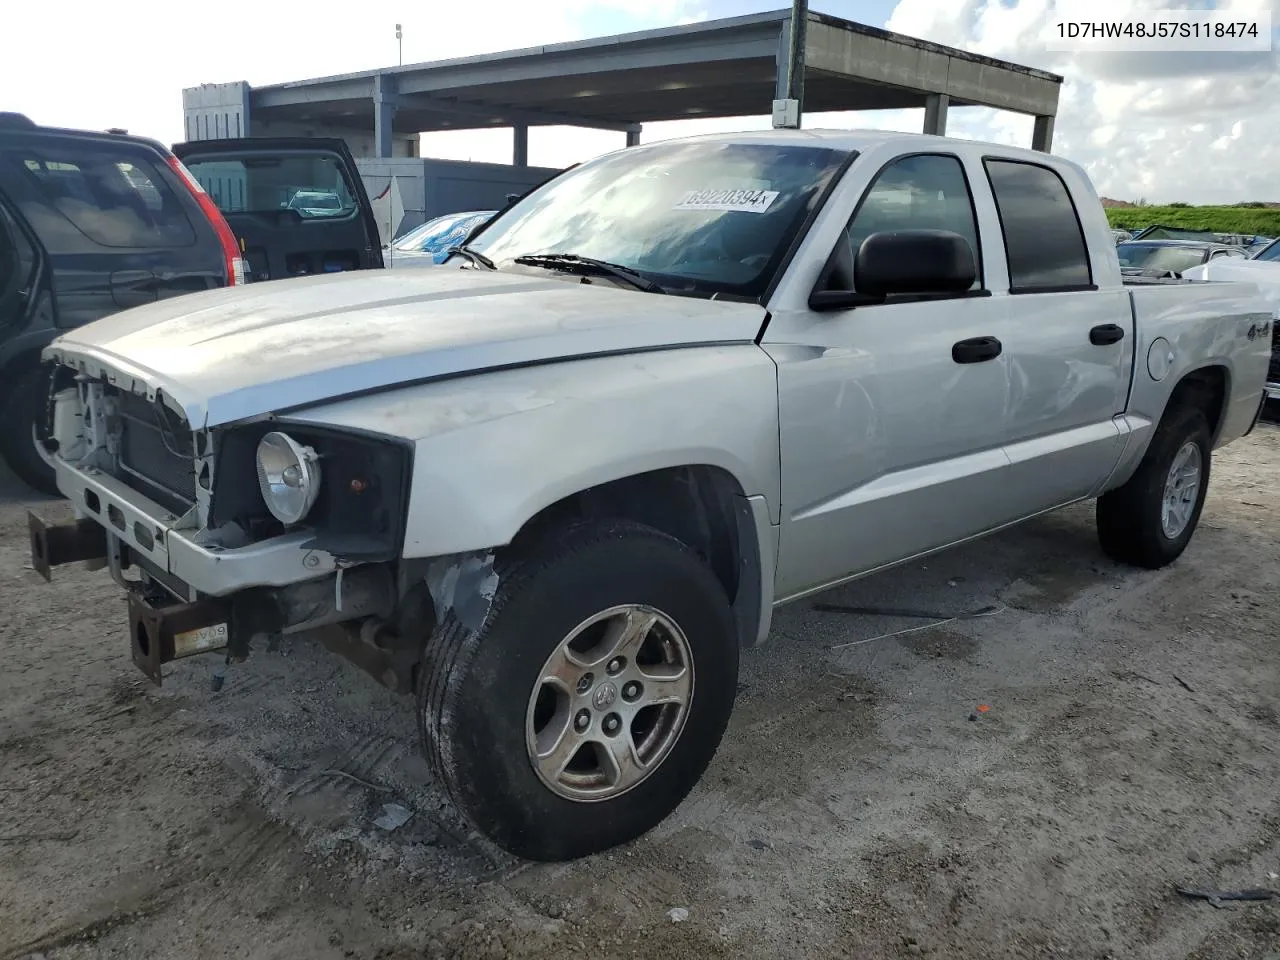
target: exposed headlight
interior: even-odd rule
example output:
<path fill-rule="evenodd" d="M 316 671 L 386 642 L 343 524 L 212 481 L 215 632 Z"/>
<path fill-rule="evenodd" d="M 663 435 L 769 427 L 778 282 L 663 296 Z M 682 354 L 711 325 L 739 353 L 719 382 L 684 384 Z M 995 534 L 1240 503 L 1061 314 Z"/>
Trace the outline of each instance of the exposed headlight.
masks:
<path fill-rule="evenodd" d="M 257 448 L 257 472 L 263 500 L 271 513 L 286 526 L 302 521 L 314 504 L 320 491 L 321 475 L 316 452 L 310 447 L 301 445 L 283 432 L 271 432 L 262 437 Z"/>

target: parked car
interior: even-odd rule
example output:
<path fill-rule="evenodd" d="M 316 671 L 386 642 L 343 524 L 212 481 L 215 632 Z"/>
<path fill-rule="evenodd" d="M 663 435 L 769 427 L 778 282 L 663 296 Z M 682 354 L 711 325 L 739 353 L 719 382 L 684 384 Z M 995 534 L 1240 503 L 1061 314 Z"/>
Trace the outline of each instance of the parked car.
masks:
<path fill-rule="evenodd" d="M 1220 236 L 1211 230 L 1200 230 L 1167 226 L 1159 224 L 1151 224 L 1134 232 L 1132 239 L 1137 240 L 1192 240 L 1208 242 L 1220 242 Z"/>
<path fill-rule="evenodd" d="M 1159 569 L 1182 555 L 1199 521 L 1214 450 L 1250 432 L 1262 406 L 1270 316 L 1252 284 L 1124 281 L 1099 198 L 1080 165 L 1039 152 L 957 139 L 814 129 L 710 136 L 636 146 L 580 164 L 495 216 L 441 268 L 308 277 L 250 291 L 215 291 L 136 309 L 65 334 L 45 352 L 59 367 L 46 446 L 61 489 L 87 516 L 70 526 L 30 516 L 34 569 L 96 558 L 127 582 L 132 658 L 157 683 L 162 664 L 212 649 L 236 664 L 273 635 L 339 624 L 326 640 L 393 690 L 415 695 L 425 754 L 459 808 L 496 843 L 521 856 L 552 861 L 590 854 L 643 834 L 678 807 L 715 755 L 736 696 L 739 650 L 765 640 L 775 607 L 1066 505 L 1095 498 L 1101 549 L 1120 562 Z"/>
<path fill-rule="evenodd" d="M 1253 244 L 1248 251 L 1249 259 L 1264 262 L 1280 262 L 1280 240 L 1274 239 L 1264 239 Z"/>
<path fill-rule="evenodd" d="M 447 214 L 433 218 L 407 232 L 390 245 L 389 259 L 392 266 L 406 265 L 440 264 L 447 258 L 449 250 L 465 241 L 470 233 L 498 212 L 491 210 Z"/>
<path fill-rule="evenodd" d="M 311 274 L 382 268 L 384 264 L 376 218 L 354 159 L 345 141 L 339 138 L 254 138 L 193 141 L 173 146 L 174 152 L 206 189 L 237 235 L 248 263 L 251 281 L 270 280 Z M 325 197 L 336 198 L 337 208 Z"/>
<path fill-rule="evenodd" d="M 19 478 L 41 491 L 57 492 L 53 472 L 35 450 L 32 431 L 44 408 L 48 371 L 40 364 L 40 352 L 60 332 L 126 308 L 200 290 L 243 283 L 247 270 L 234 234 L 212 201 L 167 148 L 141 137 L 37 126 L 23 115 L 0 114 L 0 314 L 0 453 Z"/>
<path fill-rule="evenodd" d="M 1140 240 L 1117 243 L 1116 248 L 1123 276 L 1178 277 L 1188 268 L 1200 265 L 1218 257 L 1245 258 L 1244 250 L 1237 246 L 1211 242 L 1184 240 Z"/>
<path fill-rule="evenodd" d="M 53 473 L 33 448 L 33 426 L 42 413 L 47 372 L 39 363 L 40 352 L 58 333 L 126 308 L 210 288 L 307 273 L 382 266 L 375 222 L 353 159 L 342 141 L 269 138 L 180 144 L 172 150 L 142 137 L 38 126 L 23 115 L 0 114 L 0 257 L 8 261 L 0 276 L 0 453 L 13 471 L 37 490 L 56 492 Z M 289 207 L 289 182 L 333 183 L 343 203 L 341 214 L 324 218 Z M 309 202 L 323 202 L 314 191 Z"/>
<path fill-rule="evenodd" d="M 328 191 L 319 191 L 297 190 L 283 206 L 289 209 L 297 210 L 303 217 L 338 217 L 354 211 L 355 205 L 353 200 L 346 201 L 336 193 Z"/>

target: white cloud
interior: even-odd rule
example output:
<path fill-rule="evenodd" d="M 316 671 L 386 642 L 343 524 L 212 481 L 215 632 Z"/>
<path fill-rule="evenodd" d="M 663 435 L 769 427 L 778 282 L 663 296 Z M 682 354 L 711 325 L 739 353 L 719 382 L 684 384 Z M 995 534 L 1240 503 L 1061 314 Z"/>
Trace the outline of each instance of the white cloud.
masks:
<path fill-rule="evenodd" d="M 1280 185 L 1273 175 L 1280 162 L 1280 77 L 1275 54 L 1165 53 L 1058 53 L 1047 50 L 1043 39 L 1054 12 L 1050 0 L 969 0 L 948 6 L 933 0 L 899 0 L 886 28 L 1051 71 L 1065 76 L 1053 150 L 1085 165 L 1102 194 L 1120 198 L 1201 203 L 1280 199 Z M 954 122 L 959 112 L 953 109 L 950 133 L 996 140 L 1014 130 L 1004 114 L 974 110 L 966 121 Z M 1165 0 L 1108 0 L 1105 7 L 1109 19 L 1138 18 L 1156 9 L 1181 9 L 1193 5 Z M 1243 15 L 1262 9 L 1272 10 L 1273 26 L 1280 26 L 1279 0 L 1223 0 L 1214 7 Z"/>

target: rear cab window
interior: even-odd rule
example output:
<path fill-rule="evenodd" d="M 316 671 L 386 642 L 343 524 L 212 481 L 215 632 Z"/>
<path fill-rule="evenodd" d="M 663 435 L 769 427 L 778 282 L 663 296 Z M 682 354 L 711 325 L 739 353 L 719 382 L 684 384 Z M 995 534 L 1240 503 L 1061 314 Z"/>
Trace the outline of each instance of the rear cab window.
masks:
<path fill-rule="evenodd" d="M 145 150 L 131 145 L 50 138 L 17 143 L 3 149 L 7 177 L 21 179 L 23 199 L 17 200 L 32 227 L 51 251 L 81 250 L 86 244 L 125 249 L 183 247 L 195 245 L 198 237 L 179 198 Z"/>
<path fill-rule="evenodd" d="M 303 220 L 342 220 L 354 218 L 358 213 L 358 203 L 344 173 L 342 161 L 337 157 L 308 152 L 291 155 L 274 153 L 262 156 L 190 158 L 183 162 L 224 214 L 277 214 L 285 209 L 293 211 Z"/>
<path fill-rule="evenodd" d="M 1029 161 L 987 158 L 984 164 L 1002 227 L 1009 272 L 1010 293 L 1059 292 L 1094 289 L 1086 241 L 1076 208 L 1066 185 L 1058 174 L 1049 167 Z"/>

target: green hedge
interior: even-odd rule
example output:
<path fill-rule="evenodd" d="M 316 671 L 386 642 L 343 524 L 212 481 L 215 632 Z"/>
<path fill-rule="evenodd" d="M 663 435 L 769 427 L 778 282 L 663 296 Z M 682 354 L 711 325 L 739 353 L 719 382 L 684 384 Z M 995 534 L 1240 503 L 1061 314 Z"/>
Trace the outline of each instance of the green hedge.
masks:
<path fill-rule="evenodd" d="M 1270 236 L 1280 236 L 1280 209 L 1262 209 L 1242 207 L 1216 207 L 1147 206 L 1143 207 L 1114 207 L 1105 209 L 1111 227 L 1133 230 L 1154 224 L 1197 230 L 1204 230 L 1222 233 L 1258 234 Z"/>

